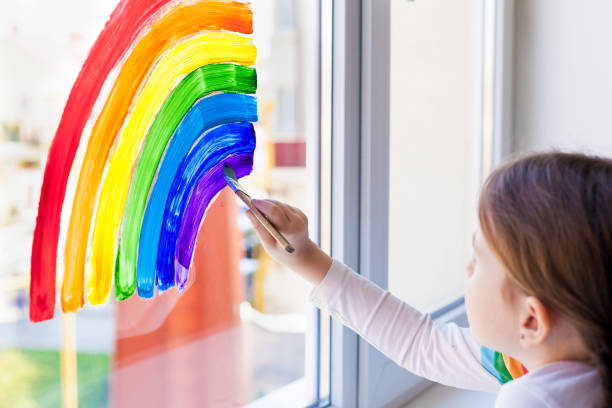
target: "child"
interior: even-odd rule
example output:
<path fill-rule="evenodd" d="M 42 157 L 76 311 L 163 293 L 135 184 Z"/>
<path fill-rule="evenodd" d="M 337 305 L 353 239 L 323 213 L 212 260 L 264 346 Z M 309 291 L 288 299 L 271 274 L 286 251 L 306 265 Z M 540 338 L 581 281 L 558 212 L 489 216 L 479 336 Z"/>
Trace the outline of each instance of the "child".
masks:
<path fill-rule="evenodd" d="M 308 238 L 306 217 L 299 209 L 271 200 L 255 200 L 255 204 L 278 228 L 296 248 L 295 254 L 287 254 L 249 212 L 251 220 L 266 250 L 279 262 L 288 266 L 314 285 L 310 299 L 404 368 L 433 381 L 457 387 L 488 391 L 499 391 L 495 407 L 612 407 L 612 176 L 612 160 L 557 152 L 528 156 L 505 164 L 491 174 L 482 189 L 478 206 L 479 226 L 473 237 L 474 256 L 467 266 L 468 283 L 464 296 L 470 328 L 461 328 L 454 324 L 439 324 L 328 256 Z"/>

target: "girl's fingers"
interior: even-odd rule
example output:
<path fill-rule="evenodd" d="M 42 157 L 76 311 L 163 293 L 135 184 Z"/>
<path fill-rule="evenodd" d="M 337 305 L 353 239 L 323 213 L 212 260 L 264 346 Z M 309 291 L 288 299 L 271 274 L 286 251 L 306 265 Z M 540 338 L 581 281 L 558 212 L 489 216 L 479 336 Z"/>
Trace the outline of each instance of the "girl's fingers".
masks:
<path fill-rule="evenodd" d="M 267 230 L 256 218 L 251 211 L 252 210 L 247 210 L 246 213 L 250 220 L 256 233 L 259 237 L 262 242 L 267 245 L 275 245 L 275 239 Z"/>
<path fill-rule="evenodd" d="M 294 215 L 296 217 L 301 218 L 305 218 L 305 215 L 303 211 L 296 207 L 289 205 L 288 206 L 290 210 Z"/>
<path fill-rule="evenodd" d="M 269 200 L 272 202 L 276 205 L 280 207 L 284 212 L 290 222 L 294 220 L 302 214 L 301 210 L 297 208 L 286 203 L 281 202 L 273 200 Z"/>
<path fill-rule="evenodd" d="M 268 200 L 273 204 L 277 206 L 285 216 L 288 222 L 292 222 L 291 221 L 292 212 L 290 210 L 288 205 L 282 202 L 281 202 L 274 200 Z"/>
<path fill-rule="evenodd" d="M 253 199 L 252 202 L 258 210 L 262 212 L 266 217 L 275 227 L 281 231 L 286 230 L 288 225 L 291 220 L 288 211 L 285 209 L 283 204 L 273 200 L 261 200 Z"/>

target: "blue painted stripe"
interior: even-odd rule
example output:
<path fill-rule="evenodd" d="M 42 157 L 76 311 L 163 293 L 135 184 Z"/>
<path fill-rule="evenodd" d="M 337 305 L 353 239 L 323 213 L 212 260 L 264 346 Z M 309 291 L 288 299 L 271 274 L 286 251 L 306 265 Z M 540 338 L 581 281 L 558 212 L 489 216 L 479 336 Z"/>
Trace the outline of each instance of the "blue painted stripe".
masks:
<path fill-rule="evenodd" d="M 255 134 L 253 126 L 250 122 L 242 122 L 222 125 L 205 133 L 186 156 L 177 172 L 167 199 L 163 220 L 158 250 L 156 280 L 158 290 L 163 291 L 175 285 L 175 279 L 174 260 L 177 241 L 188 201 L 196 184 L 215 164 L 223 162 L 230 156 L 235 154 L 246 153 L 252 157 L 255 149 Z M 187 278 L 186 273 L 185 276 L 177 276 L 177 282 L 179 289 L 183 289 Z"/>
<path fill-rule="evenodd" d="M 235 122 L 257 122 L 257 106 L 256 99 L 252 96 L 242 94 L 220 93 L 199 100 L 187 113 L 175 131 L 167 146 L 157 172 L 156 180 L 148 200 L 139 241 L 137 268 L 137 289 L 140 297 L 152 297 L 154 293 L 156 266 L 163 217 L 166 206 L 166 201 L 177 172 L 183 160 L 201 134 L 212 128 L 223 124 Z"/>

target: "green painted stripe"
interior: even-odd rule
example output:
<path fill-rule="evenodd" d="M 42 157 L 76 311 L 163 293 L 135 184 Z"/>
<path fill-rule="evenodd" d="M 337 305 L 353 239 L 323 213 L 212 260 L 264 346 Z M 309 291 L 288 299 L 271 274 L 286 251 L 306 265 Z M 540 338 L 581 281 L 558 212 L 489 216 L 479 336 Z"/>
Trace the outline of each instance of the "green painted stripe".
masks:
<path fill-rule="evenodd" d="M 183 79 L 164 103 L 153 122 L 147 135 L 134 169 L 123 215 L 121 236 L 115 264 L 115 295 L 118 300 L 128 299 L 136 290 L 136 272 L 138 243 L 148 196 L 158 166 L 167 144 L 178 125 L 194 103 L 201 98 L 215 92 L 243 93 L 252 94 L 256 92 L 257 84 L 257 76 L 255 68 L 229 63 L 216 63 L 203 66 L 195 70 Z"/>

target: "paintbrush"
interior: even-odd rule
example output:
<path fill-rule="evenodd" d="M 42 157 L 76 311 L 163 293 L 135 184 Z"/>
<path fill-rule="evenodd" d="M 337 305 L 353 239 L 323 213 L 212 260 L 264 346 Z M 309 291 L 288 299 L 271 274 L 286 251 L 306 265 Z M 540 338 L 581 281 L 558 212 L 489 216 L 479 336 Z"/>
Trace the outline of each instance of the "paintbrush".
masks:
<path fill-rule="evenodd" d="M 238 180 L 233 169 L 229 163 L 225 162 L 223 168 L 224 177 L 230 187 L 236 194 L 247 206 L 258 220 L 278 242 L 278 243 L 282 245 L 287 252 L 292 253 L 296 250 L 276 228 L 253 204 L 250 196 L 245 191 L 238 181 Z"/>

